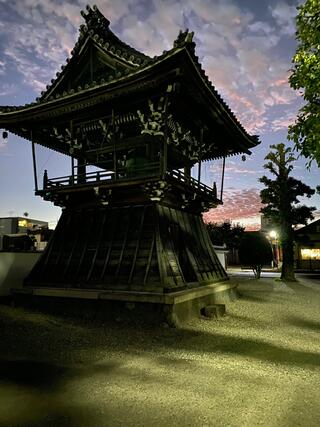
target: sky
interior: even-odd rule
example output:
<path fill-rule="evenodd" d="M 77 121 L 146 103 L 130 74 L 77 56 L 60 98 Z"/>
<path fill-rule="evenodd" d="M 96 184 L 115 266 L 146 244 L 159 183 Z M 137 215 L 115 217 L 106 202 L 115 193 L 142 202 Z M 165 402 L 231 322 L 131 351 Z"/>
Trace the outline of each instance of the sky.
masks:
<path fill-rule="evenodd" d="M 261 142 L 244 161 L 238 156 L 227 158 L 223 197 L 224 205 L 205 214 L 205 220 L 219 222 L 228 220 L 245 225 L 249 229 L 259 228 L 261 204 L 259 194 L 262 187 L 258 180 L 266 172 L 263 167 L 265 157 L 271 144 L 287 143 L 287 126 L 294 121 L 299 109 L 303 104 L 300 94 L 289 87 L 288 81 L 291 65 L 291 59 L 295 51 L 295 21 L 297 0 L 98 0 L 94 2 L 111 23 L 110 28 L 124 42 L 151 56 L 158 55 L 171 48 L 180 30 L 188 29 L 195 32 L 196 53 L 210 80 L 248 132 L 259 135 Z M 19 105 L 31 102 L 36 98 L 66 61 L 77 39 L 78 28 L 84 22 L 79 11 L 85 8 L 86 1 L 38 0 L 0 0 L 0 105 Z M 31 143 L 10 134 L 8 140 L 0 139 L 0 216 L 21 216 L 25 211 L 32 218 L 48 221 L 51 227 L 55 226 L 60 215 L 60 209 L 34 195 L 34 183 L 32 167 Z M 49 177 L 69 174 L 69 161 L 66 157 L 37 146 L 37 166 L 40 181 L 44 169 L 48 169 Z M 314 165 L 307 171 L 305 159 L 299 158 L 295 164 L 293 174 L 297 178 L 314 188 L 319 182 L 319 169 Z M 202 174 L 202 181 L 211 186 L 215 180 L 219 191 L 221 180 L 221 161 L 205 163 Z M 310 206 L 317 206 L 316 217 L 320 217 L 320 195 L 302 201 Z"/>

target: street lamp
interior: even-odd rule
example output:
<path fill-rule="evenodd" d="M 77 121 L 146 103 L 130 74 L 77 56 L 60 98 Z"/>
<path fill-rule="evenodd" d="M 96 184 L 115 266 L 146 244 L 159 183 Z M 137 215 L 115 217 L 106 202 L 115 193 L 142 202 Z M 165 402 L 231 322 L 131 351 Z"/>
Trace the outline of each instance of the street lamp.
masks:
<path fill-rule="evenodd" d="M 277 268 L 278 266 L 278 256 L 277 237 L 277 233 L 274 229 L 269 232 L 269 236 L 272 249 L 273 256 L 274 260 L 272 261 L 272 268 L 274 268 L 274 261 L 275 261 Z"/>
<path fill-rule="evenodd" d="M 275 230 L 271 230 L 269 233 L 269 235 L 272 240 L 276 240 L 277 236 L 277 232 Z"/>

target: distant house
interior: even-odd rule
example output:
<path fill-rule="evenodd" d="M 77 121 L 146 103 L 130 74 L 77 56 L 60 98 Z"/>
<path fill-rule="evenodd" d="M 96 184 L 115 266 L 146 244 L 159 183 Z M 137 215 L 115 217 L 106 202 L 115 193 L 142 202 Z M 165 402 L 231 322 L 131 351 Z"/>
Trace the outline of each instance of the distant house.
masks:
<path fill-rule="evenodd" d="M 26 233 L 31 230 L 39 228 L 48 228 L 48 222 L 38 220 L 25 217 L 4 217 L 0 219 L 0 234 L 21 234 Z"/>
<path fill-rule="evenodd" d="M 47 222 L 26 217 L 2 217 L 0 220 L 0 250 L 29 250 L 33 247 L 36 249 L 44 249 L 47 231 L 48 229 L 48 222 Z"/>
<path fill-rule="evenodd" d="M 301 269 L 307 269 L 309 270 L 320 269 L 320 219 L 319 219 L 295 231 L 295 256 L 296 268 Z"/>

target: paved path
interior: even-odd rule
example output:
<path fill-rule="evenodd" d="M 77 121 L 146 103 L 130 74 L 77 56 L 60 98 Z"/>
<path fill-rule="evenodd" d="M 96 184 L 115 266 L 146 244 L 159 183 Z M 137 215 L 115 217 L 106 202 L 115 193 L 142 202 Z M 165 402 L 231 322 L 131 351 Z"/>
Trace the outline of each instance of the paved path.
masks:
<path fill-rule="evenodd" d="M 83 427 L 126 426 L 214 426 L 318 427 L 320 423 L 320 322 L 319 318 L 320 292 L 302 283 L 286 285 L 269 277 L 256 281 L 251 277 L 233 275 L 232 280 L 237 281 L 242 296 L 239 300 L 227 305 L 227 316 L 218 320 L 199 319 L 188 324 L 183 331 L 163 327 L 153 328 L 138 324 L 107 324 L 103 327 L 84 323 L 80 324 L 59 318 L 0 305 L 0 427 L 70 426 Z"/>

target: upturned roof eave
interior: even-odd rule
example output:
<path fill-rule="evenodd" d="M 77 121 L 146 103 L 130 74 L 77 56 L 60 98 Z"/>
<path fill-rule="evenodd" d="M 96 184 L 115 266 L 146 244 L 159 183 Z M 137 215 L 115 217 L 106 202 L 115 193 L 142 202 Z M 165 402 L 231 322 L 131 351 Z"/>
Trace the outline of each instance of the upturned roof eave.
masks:
<path fill-rule="evenodd" d="M 12 117 L 16 117 L 22 115 L 27 111 L 32 111 L 36 112 L 49 106 L 59 106 L 71 100 L 76 102 L 81 98 L 97 94 L 101 91 L 112 89 L 113 90 L 117 90 L 119 84 L 128 83 L 128 85 L 135 83 L 137 77 L 140 78 L 144 78 L 147 73 L 165 60 L 168 60 L 182 50 L 182 48 L 174 49 L 152 61 L 146 65 L 133 70 L 127 74 L 111 81 L 96 85 L 92 87 L 82 89 L 71 94 L 61 95 L 57 98 L 51 100 L 47 99 L 39 100 L 36 102 L 19 106 L 0 106 L 0 122 L 5 123 L 1 118 Z M 1 109 L 8 109 L 8 111 L 1 111 Z"/>
<path fill-rule="evenodd" d="M 26 113 L 37 113 L 44 109 L 51 110 L 62 106 L 69 103 L 77 103 L 88 97 L 94 97 L 100 95 L 105 91 L 111 93 L 119 89 L 120 86 L 129 86 L 146 77 L 152 75 L 153 71 L 157 69 L 159 65 L 170 61 L 182 52 L 186 52 L 189 63 L 191 63 L 197 77 L 207 92 L 211 100 L 212 107 L 216 111 L 221 111 L 226 125 L 232 124 L 233 132 L 237 135 L 241 136 L 242 144 L 240 144 L 244 153 L 250 153 L 248 149 L 255 146 L 259 143 L 255 136 L 250 136 L 243 128 L 227 105 L 223 101 L 218 93 L 207 77 L 199 69 L 200 65 L 194 57 L 185 46 L 174 48 L 157 58 L 152 60 L 145 66 L 134 69 L 129 73 L 111 81 L 88 88 L 51 100 L 47 99 L 31 104 L 19 107 L 10 107 L 15 110 L 0 113 L 0 126 L 4 124 L 8 124 L 7 119 L 12 123 L 12 119 L 20 119 L 22 122 Z M 226 116 L 229 119 L 225 120 Z"/>

